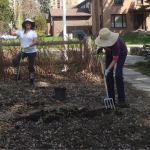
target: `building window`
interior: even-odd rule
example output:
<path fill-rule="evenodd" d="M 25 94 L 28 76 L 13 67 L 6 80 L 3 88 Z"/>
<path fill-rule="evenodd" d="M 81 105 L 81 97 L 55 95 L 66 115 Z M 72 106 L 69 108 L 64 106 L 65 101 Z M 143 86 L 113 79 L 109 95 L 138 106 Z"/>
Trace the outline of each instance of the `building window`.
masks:
<path fill-rule="evenodd" d="M 137 4 L 143 4 L 143 0 L 137 0 Z"/>
<path fill-rule="evenodd" d="M 60 8 L 60 0 L 57 0 L 57 8 Z"/>
<path fill-rule="evenodd" d="M 111 17 L 111 27 L 115 28 L 116 27 L 122 28 L 123 26 L 123 28 L 126 27 L 126 15 L 124 14 L 112 14 Z"/>
<path fill-rule="evenodd" d="M 53 5 L 55 5 L 55 0 L 53 0 Z"/>
<path fill-rule="evenodd" d="M 114 3 L 117 4 L 122 4 L 123 2 L 123 0 L 114 0 Z"/>

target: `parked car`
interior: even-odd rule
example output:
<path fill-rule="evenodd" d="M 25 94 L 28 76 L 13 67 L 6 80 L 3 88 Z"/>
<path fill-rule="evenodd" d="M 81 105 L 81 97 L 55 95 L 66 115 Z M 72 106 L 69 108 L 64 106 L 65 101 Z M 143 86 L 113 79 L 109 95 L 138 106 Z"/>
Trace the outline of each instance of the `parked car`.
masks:
<path fill-rule="evenodd" d="M 129 33 L 136 34 L 145 33 L 146 31 L 142 29 L 138 29 L 133 31 L 132 31 Z"/>
<path fill-rule="evenodd" d="M 83 40 L 86 35 L 84 31 L 82 30 L 75 30 L 71 32 L 75 34 L 76 34 L 79 40 Z"/>
<path fill-rule="evenodd" d="M 18 36 L 6 35 L 2 35 L 1 37 L 0 35 L 0 39 L 5 39 L 3 40 L 12 39 L 16 39 L 17 37 Z"/>

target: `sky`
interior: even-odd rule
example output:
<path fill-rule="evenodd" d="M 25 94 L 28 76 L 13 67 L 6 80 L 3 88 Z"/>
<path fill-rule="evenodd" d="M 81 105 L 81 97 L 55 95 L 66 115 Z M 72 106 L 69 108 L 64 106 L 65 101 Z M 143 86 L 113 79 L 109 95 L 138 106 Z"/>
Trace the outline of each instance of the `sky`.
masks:
<path fill-rule="evenodd" d="M 79 0 L 80 3 L 85 0 Z"/>

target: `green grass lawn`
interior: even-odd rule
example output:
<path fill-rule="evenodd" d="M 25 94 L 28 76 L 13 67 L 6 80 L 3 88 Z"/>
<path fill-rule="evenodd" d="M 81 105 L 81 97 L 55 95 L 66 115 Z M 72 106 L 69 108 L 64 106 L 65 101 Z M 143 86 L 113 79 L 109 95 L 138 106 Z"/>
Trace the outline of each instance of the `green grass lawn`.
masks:
<path fill-rule="evenodd" d="M 150 34 L 123 34 L 125 35 L 120 35 L 120 37 L 124 40 L 127 45 L 134 45 L 138 44 L 136 45 L 150 44 Z"/>
<path fill-rule="evenodd" d="M 120 34 L 120 36 L 124 41 L 127 45 L 137 45 L 150 44 L 150 34 Z M 95 37 L 92 37 L 92 41 L 95 41 Z"/>
<path fill-rule="evenodd" d="M 121 37 L 125 42 L 127 45 L 139 45 L 150 44 L 150 34 L 129 34 L 125 35 L 121 35 Z M 150 77 L 150 61 L 145 61 L 147 62 L 138 62 L 134 65 L 128 67 L 133 68 L 137 71 L 138 71 L 144 75 L 146 75 Z"/>
<path fill-rule="evenodd" d="M 144 75 L 148 76 L 149 78 L 150 76 L 150 68 L 146 68 L 145 66 L 145 68 L 141 67 L 131 67 L 133 68 L 137 71 Z M 130 67 L 129 66 L 129 68 L 130 68 Z"/>
<path fill-rule="evenodd" d="M 150 77 L 150 61 L 140 61 L 138 62 L 133 65 L 130 65 L 127 67 L 132 68 L 144 75 L 146 75 Z"/>
<path fill-rule="evenodd" d="M 138 70 L 139 71 L 143 74 L 149 76 L 150 78 L 150 61 L 145 61 L 147 62 L 138 62 L 134 65 Z"/>
<path fill-rule="evenodd" d="M 120 37 L 124 40 L 127 45 L 139 45 L 150 44 L 150 34 L 129 34 L 125 35 L 121 35 Z M 147 62 L 138 62 L 134 65 L 128 67 L 131 67 L 143 74 L 149 76 L 150 78 L 150 61 L 145 61 Z"/>
<path fill-rule="evenodd" d="M 120 37 L 124 40 L 127 45 L 137 45 L 150 44 L 150 34 L 120 34 Z M 61 36 L 53 36 L 55 37 L 51 36 L 47 36 L 43 37 L 39 37 L 39 41 L 62 41 L 63 39 L 63 37 Z M 92 43 L 95 43 L 95 37 L 92 37 Z M 78 37 L 71 39 L 73 40 L 79 40 L 76 38 Z"/>
<path fill-rule="evenodd" d="M 63 41 L 64 40 L 63 36 L 46 36 L 44 37 L 38 37 L 39 41 L 46 41 L 44 42 L 51 41 Z M 78 40 L 77 37 L 72 38 L 74 39 L 69 39 L 69 40 L 73 41 L 76 40 L 74 41 Z"/>
<path fill-rule="evenodd" d="M 120 34 L 120 37 L 124 40 L 127 45 L 134 45 L 138 44 L 136 45 L 150 44 L 150 34 Z M 45 42 L 50 41 L 62 41 L 63 39 L 63 37 L 61 36 L 47 36 L 43 37 L 39 37 L 39 41 L 47 41 Z M 92 42 L 95 43 L 95 37 L 92 37 Z M 71 40 L 78 40 L 77 37 L 75 37 Z M 15 39 L 17 40 L 14 40 L 14 42 L 19 42 L 19 39 Z"/>

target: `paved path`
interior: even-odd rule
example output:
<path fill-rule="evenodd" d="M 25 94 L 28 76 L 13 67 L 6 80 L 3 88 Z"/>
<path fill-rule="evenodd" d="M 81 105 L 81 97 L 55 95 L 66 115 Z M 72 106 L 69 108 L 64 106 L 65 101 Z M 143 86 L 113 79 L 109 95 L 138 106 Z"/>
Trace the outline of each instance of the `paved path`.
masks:
<path fill-rule="evenodd" d="M 138 90 L 140 90 L 146 92 L 150 98 L 150 77 L 148 77 L 136 71 L 133 70 L 135 69 L 130 69 L 126 67 L 124 67 L 124 81 L 132 84 L 132 86 L 136 88 Z M 125 65 L 133 64 L 138 61 L 144 61 L 144 57 L 140 56 L 130 55 L 128 55 L 126 60 Z"/>

